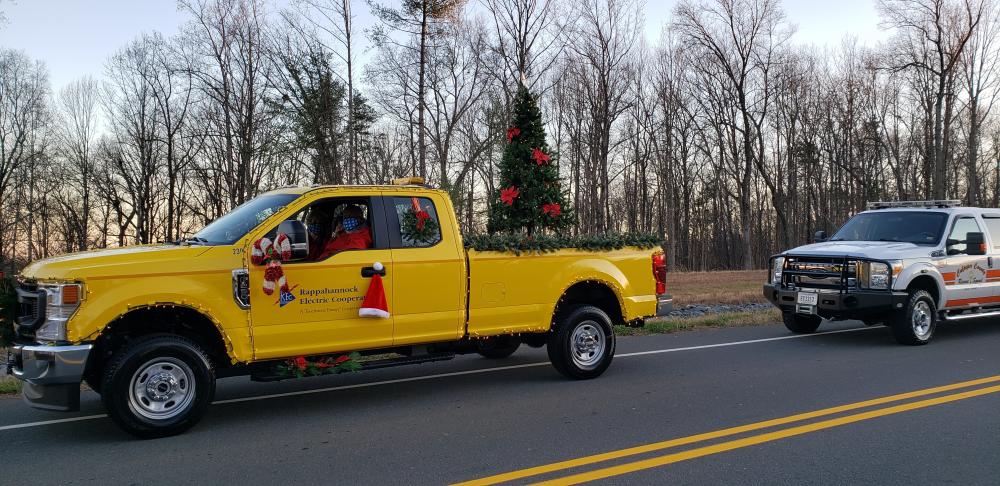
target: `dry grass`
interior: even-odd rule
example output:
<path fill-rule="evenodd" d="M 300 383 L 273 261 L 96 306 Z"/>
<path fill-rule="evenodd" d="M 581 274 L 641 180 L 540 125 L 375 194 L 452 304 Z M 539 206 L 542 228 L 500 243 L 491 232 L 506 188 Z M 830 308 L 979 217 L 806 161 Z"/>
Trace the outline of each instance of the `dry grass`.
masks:
<path fill-rule="evenodd" d="M 752 270 L 746 271 L 679 272 L 667 274 L 667 292 L 673 296 L 675 307 L 693 304 L 730 304 L 761 303 L 766 302 L 762 294 L 762 285 L 766 282 L 767 270 Z"/>
<path fill-rule="evenodd" d="M 643 328 L 634 328 L 616 325 L 615 334 L 627 336 L 672 333 L 674 332 L 706 328 L 738 327 L 771 324 L 781 321 L 777 308 L 764 311 L 731 312 L 692 317 L 652 319 L 648 320 Z"/>
<path fill-rule="evenodd" d="M 10 376 L 4 375 L 0 377 L 0 396 L 5 395 L 11 395 L 20 393 L 22 384 L 20 381 Z"/>

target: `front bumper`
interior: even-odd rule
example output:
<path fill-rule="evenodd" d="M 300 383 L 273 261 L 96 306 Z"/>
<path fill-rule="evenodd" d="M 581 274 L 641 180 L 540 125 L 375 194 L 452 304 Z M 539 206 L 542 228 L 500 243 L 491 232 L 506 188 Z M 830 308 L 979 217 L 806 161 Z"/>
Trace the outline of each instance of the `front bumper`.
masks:
<path fill-rule="evenodd" d="M 849 319 L 886 314 L 904 307 L 908 296 L 907 292 L 853 290 L 849 292 L 824 292 L 818 294 L 817 305 L 800 307 L 797 303 L 798 290 L 787 290 L 771 284 L 763 284 L 763 296 L 784 312 L 814 313 L 823 317 L 833 319 Z M 811 307 L 808 311 L 805 307 Z"/>
<path fill-rule="evenodd" d="M 80 402 L 80 387 L 89 354 L 94 345 L 90 344 L 59 346 L 17 344 L 13 347 L 8 359 L 11 373 L 24 382 L 22 393 L 25 401 L 35 408 L 60 411 L 78 411 Z"/>

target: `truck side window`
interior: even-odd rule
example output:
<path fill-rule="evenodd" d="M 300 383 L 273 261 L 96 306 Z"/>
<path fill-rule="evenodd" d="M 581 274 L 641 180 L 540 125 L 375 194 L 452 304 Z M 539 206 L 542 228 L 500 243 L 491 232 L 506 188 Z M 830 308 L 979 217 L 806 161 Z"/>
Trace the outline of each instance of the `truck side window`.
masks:
<path fill-rule="evenodd" d="M 961 241 L 965 241 L 968 232 L 982 232 L 974 217 L 959 217 L 956 220 L 951 233 L 947 238 Z M 966 250 L 966 246 L 964 243 L 960 243 L 947 247 L 964 253 Z"/>
<path fill-rule="evenodd" d="M 401 241 L 401 248 L 418 248 L 434 246 L 441 241 L 441 230 L 435 206 L 430 199 L 421 197 L 392 197 L 400 231 Z"/>
<path fill-rule="evenodd" d="M 984 221 L 990 236 L 990 238 L 993 243 L 993 249 L 1000 249 L 1000 217 L 984 217 Z"/>
<path fill-rule="evenodd" d="M 293 260 L 286 263 L 323 261 L 343 251 L 372 249 L 374 245 L 373 229 L 368 225 L 372 214 L 369 198 L 327 198 L 316 201 L 291 216 L 284 224 L 294 221 L 304 230 L 305 234 L 295 238 L 308 239 L 308 243 L 293 241 Z M 281 225 L 265 235 L 273 241 Z M 294 250 L 300 246 L 309 250 L 301 254 Z"/>

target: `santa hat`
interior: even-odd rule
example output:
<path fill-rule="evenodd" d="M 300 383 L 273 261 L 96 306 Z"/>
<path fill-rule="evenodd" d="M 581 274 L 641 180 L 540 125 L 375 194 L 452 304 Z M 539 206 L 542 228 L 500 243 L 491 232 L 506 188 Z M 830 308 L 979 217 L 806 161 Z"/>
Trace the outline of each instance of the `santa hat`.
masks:
<path fill-rule="evenodd" d="M 359 316 L 364 317 L 372 317 L 387 318 L 390 316 L 388 308 L 384 289 L 380 273 L 374 273 L 371 278 L 371 282 L 362 304 L 359 310 Z M 373 267 L 376 272 L 381 272 L 384 268 L 380 262 L 376 262 Z"/>

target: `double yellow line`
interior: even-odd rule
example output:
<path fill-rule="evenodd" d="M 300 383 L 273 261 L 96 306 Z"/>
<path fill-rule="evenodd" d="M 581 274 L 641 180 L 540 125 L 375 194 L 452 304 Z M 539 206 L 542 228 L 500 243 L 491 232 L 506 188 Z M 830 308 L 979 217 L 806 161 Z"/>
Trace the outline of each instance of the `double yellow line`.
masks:
<path fill-rule="evenodd" d="M 1000 375 L 883 397 L 765 421 L 594 455 L 519 470 L 461 483 L 455 486 L 469 486 L 492 485 L 627 457 L 764 429 L 890 403 L 984 385 L 995 384 L 991 386 L 949 394 L 805 424 L 692 449 L 571 475 L 535 484 L 554 485 L 578 484 L 683 461 L 866 420 L 1000 392 Z"/>

